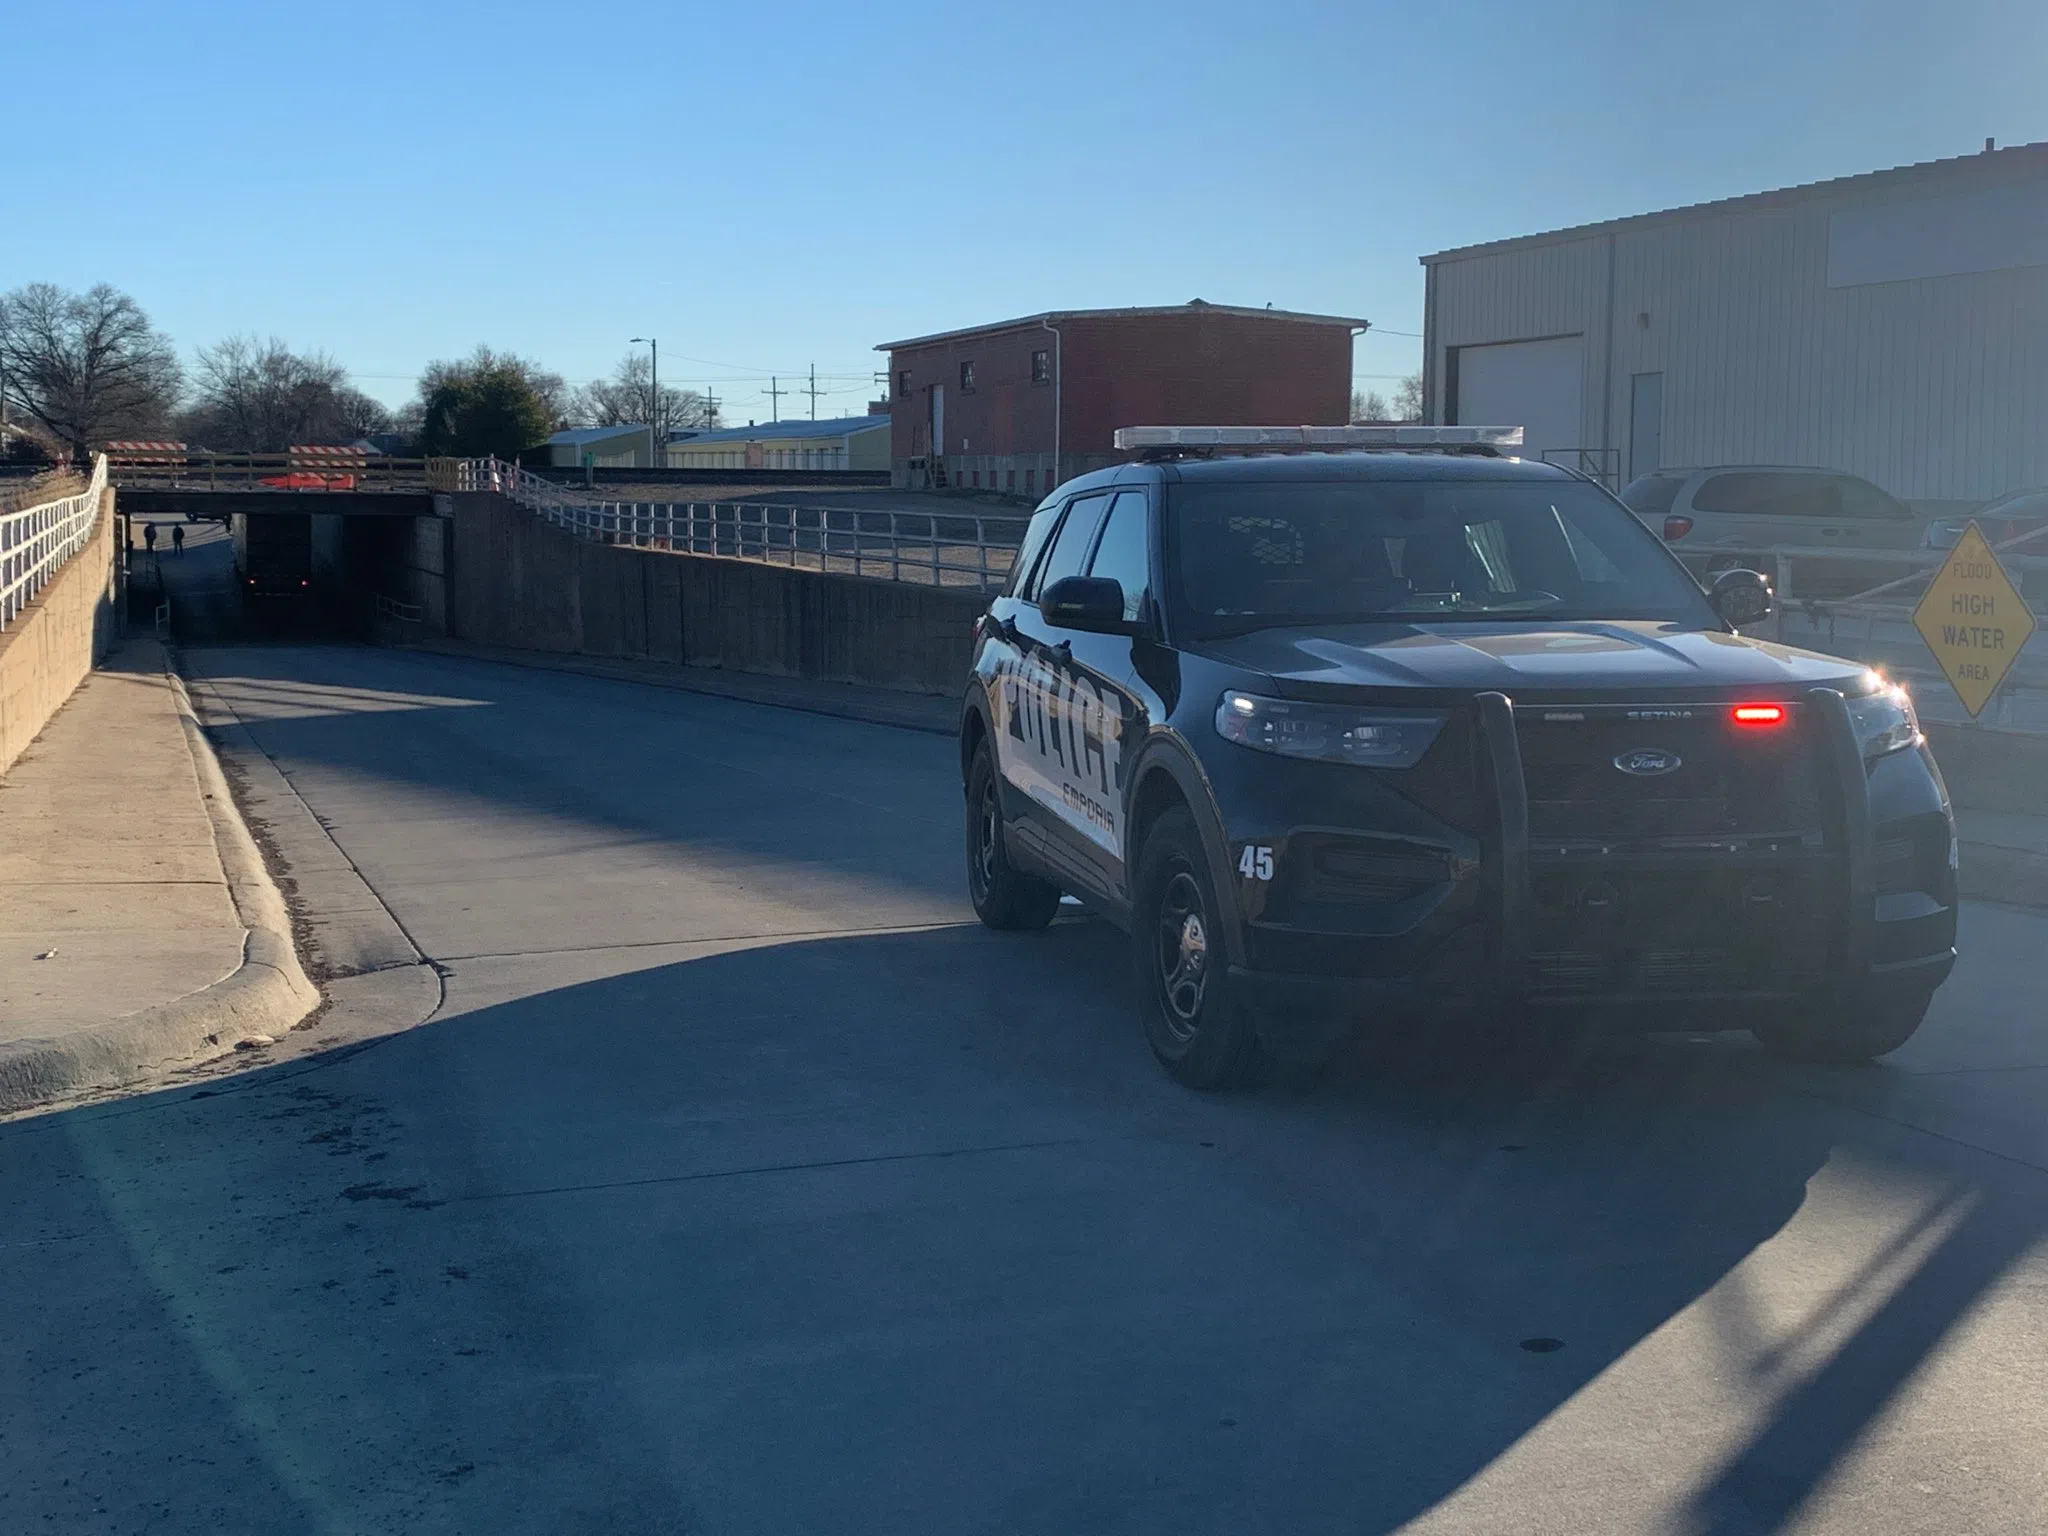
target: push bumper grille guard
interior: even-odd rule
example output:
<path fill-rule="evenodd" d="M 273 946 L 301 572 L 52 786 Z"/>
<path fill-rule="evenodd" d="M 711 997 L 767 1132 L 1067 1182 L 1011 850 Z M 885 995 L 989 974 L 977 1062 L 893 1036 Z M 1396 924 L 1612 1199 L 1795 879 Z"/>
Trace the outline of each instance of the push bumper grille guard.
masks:
<path fill-rule="evenodd" d="M 1515 1000 L 1528 995 L 1529 936 L 1533 898 L 1530 876 L 1529 804 L 1512 701 L 1505 693 L 1489 692 L 1477 696 L 1480 728 L 1494 782 L 1496 806 L 1494 877 L 1497 884 L 1497 973 L 1501 992 Z M 1843 694 L 1835 689 L 1813 688 L 1804 697 L 1819 723 L 1845 878 L 1843 953 L 1845 975 L 1859 981 L 1870 975 L 1875 922 L 1875 891 L 1870 807 L 1862 754 Z"/>

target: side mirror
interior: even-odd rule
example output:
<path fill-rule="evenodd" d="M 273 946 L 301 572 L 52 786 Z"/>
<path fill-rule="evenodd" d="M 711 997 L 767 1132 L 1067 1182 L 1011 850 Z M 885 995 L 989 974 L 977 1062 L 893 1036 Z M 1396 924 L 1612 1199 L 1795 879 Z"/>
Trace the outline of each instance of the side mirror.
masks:
<path fill-rule="evenodd" d="M 1767 579 L 1760 572 L 1744 569 L 1729 569 L 1714 577 L 1709 590 L 1710 603 L 1725 622 L 1738 629 L 1756 624 L 1769 617 L 1774 605 L 1774 595 Z"/>
<path fill-rule="evenodd" d="M 1126 622 L 1124 615 L 1125 602 L 1120 582 L 1110 578 L 1071 576 L 1056 580 L 1040 594 L 1039 604 L 1042 616 L 1048 625 L 1087 632 L 1110 633 L 1131 633 L 1135 627 Z"/>

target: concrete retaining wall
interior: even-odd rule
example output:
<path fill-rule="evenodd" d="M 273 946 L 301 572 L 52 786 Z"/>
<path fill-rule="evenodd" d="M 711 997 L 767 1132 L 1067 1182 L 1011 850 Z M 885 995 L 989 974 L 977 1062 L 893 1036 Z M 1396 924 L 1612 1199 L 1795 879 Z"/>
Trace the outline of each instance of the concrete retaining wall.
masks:
<path fill-rule="evenodd" d="M 119 620 L 114 563 L 115 492 L 105 491 L 95 532 L 85 547 L 66 564 L 27 608 L 0 635 L 0 774 L 8 770 L 118 638 Z"/>
<path fill-rule="evenodd" d="M 571 537 L 516 503 L 489 493 L 461 493 L 451 497 L 455 533 L 448 630 L 457 638 L 487 645 L 614 658 L 646 659 L 756 673 L 862 683 L 949 694 L 961 685 L 968 664 L 973 620 L 987 605 L 980 593 L 782 568 L 753 562 L 609 546 Z"/>

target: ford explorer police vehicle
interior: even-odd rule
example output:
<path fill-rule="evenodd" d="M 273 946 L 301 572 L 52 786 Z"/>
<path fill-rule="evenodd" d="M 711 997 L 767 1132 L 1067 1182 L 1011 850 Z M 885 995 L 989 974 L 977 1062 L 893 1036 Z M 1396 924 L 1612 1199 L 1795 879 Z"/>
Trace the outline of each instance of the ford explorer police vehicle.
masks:
<path fill-rule="evenodd" d="M 1721 572 L 1705 591 L 1626 507 L 1587 477 L 1510 456 L 1519 428 L 1124 428 L 1116 442 L 1142 458 L 1065 483 L 1035 511 L 1007 589 L 978 623 L 961 733 L 969 894 L 994 929 L 1042 929 L 1069 892 L 1128 930 L 1149 1044 L 1176 1078 L 1206 1088 L 1254 1079 L 1266 1063 L 1360 1026 L 1436 1010 L 1541 1029 L 1544 1016 L 1648 1029 L 1750 1029 L 1768 1046 L 1803 1057 L 1854 1061 L 1892 1051 L 1911 1035 L 1955 960 L 1956 850 L 1948 798 L 1905 691 L 1857 664 L 1743 635 L 1770 614 L 1770 588 L 1751 570 Z"/>

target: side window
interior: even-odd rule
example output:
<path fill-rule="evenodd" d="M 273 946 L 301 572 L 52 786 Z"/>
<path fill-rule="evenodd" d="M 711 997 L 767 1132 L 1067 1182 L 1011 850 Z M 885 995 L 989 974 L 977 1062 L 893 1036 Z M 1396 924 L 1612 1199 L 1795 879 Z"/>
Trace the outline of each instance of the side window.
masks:
<path fill-rule="evenodd" d="M 1769 492 L 1778 477 L 1744 473 L 1731 473 L 1710 477 L 1693 492 L 1692 503 L 1697 510 L 1716 513 L 1741 514 L 1762 514 L 1774 510 Z"/>
<path fill-rule="evenodd" d="M 1631 482 L 1620 494 L 1620 500 L 1640 516 L 1662 516 L 1669 513 L 1683 484 L 1683 478 L 1676 476 L 1648 475 Z"/>
<path fill-rule="evenodd" d="M 1006 590 L 1008 595 L 1019 596 L 1030 590 L 1028 586 L 1033 566 L 1058 520 L 1060 508 L 1055 504 L 1035 512 L 1028 524 L 1011 569 L 1011 582 Z"/>
<path fill-rule="evenodd" d="M 1149 558 L 1145 493 L 1125 490 L 1114 497 L 1088 575 L 1116 579 L 1124 591 L 1124 618 L 1131 623 L 1142 617 L 1149 584 Z"/>
<path fill-rule="evenodd" d="M 1912 516 L 1909 509 L 1876 486 L 1858 479 L 1844 478 L 1835 482 L 1841 499 L 1841 515 L 1847 518 L 1863 520 L 1897 520 Z"/>
<path fill-rule="evenodd" d="M 1054 582 L 1065 577 L 1079 574 L 1109 499 L 1106 494 L 1078 498 L 1073 502 L 1031 586 L 1031 600 Z"/>
<path fill-rule="evenodd" d="M 1734 472 L 1708 478 L 1692 496 L 1694 508 L 1708 512 L 1798 518 L 1831 518 L 1843 515 L 1838 481 L 1828 476 L 1763 472 Z"/>

